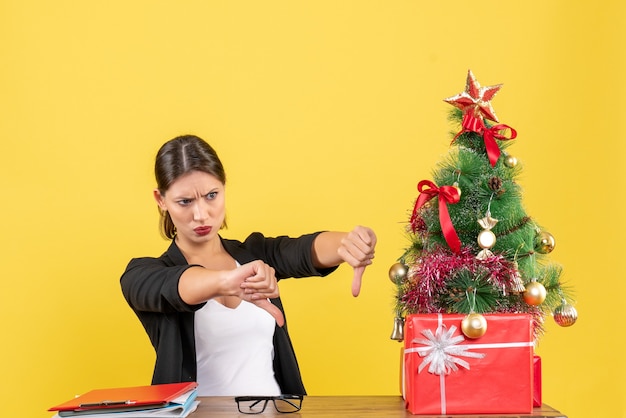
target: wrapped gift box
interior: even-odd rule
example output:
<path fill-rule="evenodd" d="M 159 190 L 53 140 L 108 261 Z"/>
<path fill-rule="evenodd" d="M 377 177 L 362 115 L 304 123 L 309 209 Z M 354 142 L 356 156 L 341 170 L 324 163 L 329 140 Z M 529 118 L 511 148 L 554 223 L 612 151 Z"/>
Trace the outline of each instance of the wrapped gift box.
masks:
<path fill-rule="evenodd" d="M 460 330 L 463 314 L 418 314 L 406 316 L 404 338 L 405 343 L 403 377 L 405 386 L 404 394 L 407 409 L 413 414 L 436 415 L 454 414 L 531 413 L 533 406 L 533 345 L 531 318 L 529 314 L 484 314 L 487 321 L 487 332 L 479 339 L 468 339 Z"/>
<path fill-rule="evenodd" d="M 541 359 L 539 355 L 535 355 L 533 359 L 533 364 L 534 368 L 533 373 L 533 407 L 540 407 L 542 404 L 542 389 L 541 382 L 542 384 L 541 367 Z"/>

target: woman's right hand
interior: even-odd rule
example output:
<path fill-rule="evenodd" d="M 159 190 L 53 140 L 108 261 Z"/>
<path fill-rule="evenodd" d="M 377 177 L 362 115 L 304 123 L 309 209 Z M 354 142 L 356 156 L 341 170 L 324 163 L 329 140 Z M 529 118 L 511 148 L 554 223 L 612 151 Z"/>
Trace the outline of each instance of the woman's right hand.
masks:
<path fill-rule="evenodd" d="M 281 327 L 284 323 L 283 313 L 267 299 L 280 296 L 274 269 L 258 259 L 232 270 L 223 270 L 219 271 L 209 270 L 199 266 L 190 267 L 180 276 L 178 291 L 182 300 L 189 305 L 199 304 L 220 296 L 235 296 L 255 304 L 269 312 Z"/>
<path fill-rule="evenodd" d="M 235 270 L 243 280 L 240 284 L 240 287 L 246 296 L 241 298 L 251 301 L 261 299 L 274 298 L 279 296 L 279 291 L 274 268 L 259 260 L 257 260 L 241 266 Z"/>
<path fill-rule="evenodd" d="M 268 298 L 275 298 L 279 296 L 279 291 L 274 268 L 259 260 L 245 264 L 235 270 L 239 273 L 244 273 L 243 280 L 239 286 L 243 289 L 243 293 L 240 297 L 255 304 L 265 310 L 273 316 L 279 326 L 284 326 L 284 316 L 278 307 L 272 304 Z"/>

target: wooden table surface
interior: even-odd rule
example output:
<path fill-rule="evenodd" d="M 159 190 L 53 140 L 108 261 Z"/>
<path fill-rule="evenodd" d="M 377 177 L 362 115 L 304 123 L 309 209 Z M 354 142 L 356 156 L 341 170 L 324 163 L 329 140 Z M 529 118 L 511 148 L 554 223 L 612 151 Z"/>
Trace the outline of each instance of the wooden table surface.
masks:
<path fill-rule="evenodd" d="M 264 413 L 256 415 L 260 418 L 271 417 L 294 418 L 298 417 L 313 418 L 334 418 L 338 417 L 357 418 L 388 418 L 405 417 L 438 418 L 450 416 L 413 415 L 405 409 L 404 400 L 399 396 L 306 396 L 303 401 L 301 411 L 289 414 L 279 413 L 275 411 L 273 404 L 268 404 Z M 250 417 L 255 416 L 239 413 L 233 397 L 199 397 L 200 403 L 197 410 L 188 417 L 191 418 L 214 418 L 237 417 Z M 479 418 L 484 417 L 495 418 L 499 417 L 508 418 L 565 418 L 567 417 L 551 407 L 544 404 L 541 408 L 535 408 L 533 414 L 493 415 L 452 415 L 451 418 Z"/>

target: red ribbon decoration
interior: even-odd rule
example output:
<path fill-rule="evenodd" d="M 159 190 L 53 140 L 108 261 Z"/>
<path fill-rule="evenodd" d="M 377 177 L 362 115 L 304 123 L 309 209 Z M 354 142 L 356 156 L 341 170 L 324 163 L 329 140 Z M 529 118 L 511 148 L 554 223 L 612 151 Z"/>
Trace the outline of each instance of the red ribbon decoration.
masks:
<path fill-rule="evenodd" d="M 428 180 L 423 180 L 418 183 L 418 190 L 420 194 L 415 204 L 411 218 L 411 224 L 413 224 L 417 216 L 417 211 L 428 201 L 438 195 L 439 209 L 439 217 L 444 237 L 450 248 L 456 253 L 460 252 L 461 243 L 452 223 L 447 207 L 448 203 L 454 204 L 459 202 L 460 196 L 457 189 L 452 186 L 442 186 L 438 188 L 434 183 Z M 430 188 L 424 189 L 425 185 Z"/>
<path fill-rule="evenodd" d="M 482 118 L 479 118 L 469 113 L 465 113 L 462 122 L 462 126 L 463 130 L 454 137 L 453 142 L 457 139 L 457 137 L 466 132 L 474 132 L 482 135 L 489 160 L 492 167 L 494 167 L 501 154 L 500 148 L 495 140 L 511 140 L 516 138 L 517 134 L 516 130 L 507 125 L 503 124 L 495 125 L 488 129 L 485 125 Z M 500 133 L 500 131 L 508 129 L 511 131 L 510 138 Z"/>

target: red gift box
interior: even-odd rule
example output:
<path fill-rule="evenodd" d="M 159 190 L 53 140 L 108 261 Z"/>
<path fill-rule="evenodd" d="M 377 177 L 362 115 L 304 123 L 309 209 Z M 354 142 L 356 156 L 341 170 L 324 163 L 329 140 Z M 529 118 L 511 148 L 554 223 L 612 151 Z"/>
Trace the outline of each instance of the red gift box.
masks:
<path fill-rule="evenodd" d="M 484 314 L 487 321 L 487 332 L 479 339 L 470 339 L 464 336 L 460 329 L 463 314 L 416 314 L 407 316 L 405 323 L 404 377 L 406 407 L 413 414 L 423 414 L 427 415 L 448 414 L 532 413 L 533 405 L 533 340 L 530 314 Z"/>
<path fill-rule="evenodd" d="M 538 407 L 542 406 L 542 389 L 541 385 L 542 381 L 541 370 L 541 359 L 539 355 L 535 355 L 533 359 L 533 394 L 533 406 Z"/>

